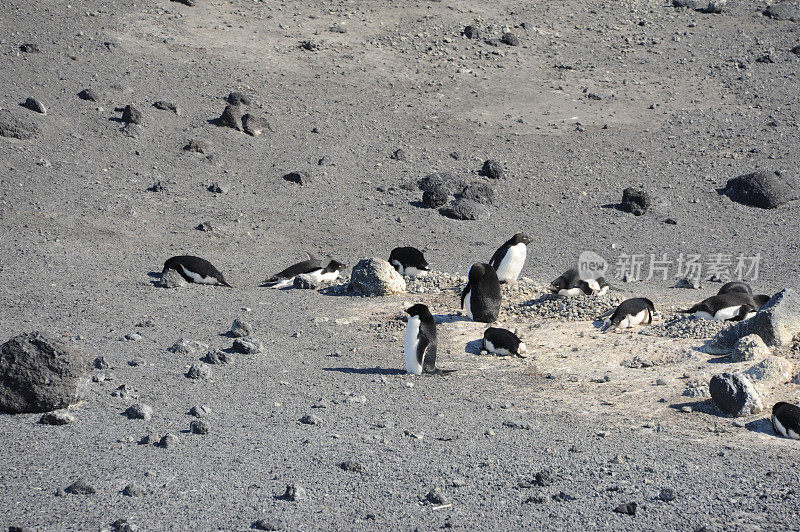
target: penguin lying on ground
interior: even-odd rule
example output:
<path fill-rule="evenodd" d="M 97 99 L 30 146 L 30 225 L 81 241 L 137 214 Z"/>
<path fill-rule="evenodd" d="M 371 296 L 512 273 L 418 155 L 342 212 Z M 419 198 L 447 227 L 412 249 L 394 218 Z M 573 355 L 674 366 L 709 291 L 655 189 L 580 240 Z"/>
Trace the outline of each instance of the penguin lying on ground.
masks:
<path fill-rule="evenodd" d="M 471 266 L 468 276 L 468 282 L 461 295 L 461 308 L 465 310 L 468 317 L 474 321 L 487 323 L 491 323 L 497 320 L 499 313 L 502 299 L 500 285 L 497 275 L 493 267 L 484 263 L 476 263 Z"/>
<path fill-rule="evenodd" d="M 396 247 L 390 252 L 389 261 L 400 274 L 414 278 L 427 276 L 430 271 L 429 265 L 422 252 L 414 247 Z"/>
<path fill-rule="evenodd" d="M 530 237 L 522 233 L 517 233 L 500 247 L 495 252 L 488 263 L 496 270 L 499 281 L 503 283 L 515 281 L 518 277 L 525 263 L 527 252 L 527 246 L 531 241 Z"/>
<path fill-rule="evenodd" d="M 404 350 L 406 370 L 408 374 L 421 375 L 421 373 L 443 375 L 451 373 L 456 370 L 442 370 L 435 367 L 437 346 L 437 335 L 435 321 L 428 307 L 423 304 L 416 304 L 405 310 L 409 315 L 404 341 Z"/>
<path fill-rule="evenodd" d="M 786 438 L 796 439 L 800 439 L 800 407 L 786 402 L 778 402 L 773 406 L 771 419 L 773 428 L 776 434 Z"/>
<path fill-rule="evenodd" d="M 281 288 L 292 286 L 296 276 L 303 274 L 310 275 L 317 283 L 333 281 L 338 278 L 340 271 L 348 266 L 331 259 L 324 267 L 322 260 L 314 258 L 308 253 L 309 259 L 293 265 L 276 274 L 264 281 L 263 285 L 273 288 Z"/>
<path fill-rule="evenodd" d="M 582 280 L 577 269 L 573 268 L 568 270 L 551 283 L 549 289 L 553 292 L 561 296 L 572 297 L 580 295 L 591 295 L 598 296 L 605 295 L 608 291 L 610 287 L 603 277 L 596 279 Z"/>
<path fill-rule="evenodd" d="M 500 356 L 518 356 L 525 359 L 527 351 L 526 346 L 514 332 L 502 328 L 490 327 L 484 332 L 483 345 L 486 352 Z"/>
<path fill-rule="evenodd" d="M 752 288 L 746 283 L 739 281 L 732 281 L 723 285 L 719 290 L 717 295 L 720 295 L 731 292 L 739 292 L 748 294 L 752 294 Z"/>
<path fill-rule="evenodd" d="M 653 302 L 646 298 L 631 298 L 622 302 L 614 309 L 598 317 L 597 319 L 606 318 L 602 330 L 614 330 L 622 328 L 631 328 L 643 323 L 648 325 L 652 323 L 653 317 L 655 311 Z"/>
<path fill-rule="evenodd" d="M 232 287 L 226 281 L 222 273 L 218 270 L 208 261 L 199 257 L 187 255 L 170 257 L 164 264 L 162 274 L 171 269 L 179 273 L 187 282 L 192 283 L 215 285 L 219 286 Z"/>
<path fill-rule="evenodd" d="M 692 314 L 700 318 L 717 321 L 740 321 L 751 318 L 771 297 L 764 294 L 755 295 L 734 291 L 710 297 L 681 312 Z"/>

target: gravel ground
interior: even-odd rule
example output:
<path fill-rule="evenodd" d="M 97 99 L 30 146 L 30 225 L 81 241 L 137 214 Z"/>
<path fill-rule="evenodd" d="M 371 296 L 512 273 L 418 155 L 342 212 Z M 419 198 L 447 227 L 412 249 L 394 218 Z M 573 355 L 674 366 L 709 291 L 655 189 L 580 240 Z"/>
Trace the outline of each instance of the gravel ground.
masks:
<path fill-rule="evenodd" d="M 774 438 L 765 414 L 737 421 L 721 417 L 701 394 L 684 396 L 730 365 L 696 351 L 702 331 L 675 320 L 650 328 L 659 335 L 603 334 L 586 321 L 626 296 L 649 296 L 666 316 L 717 291 L 715 282 L 696 290 L 670 288 L 682 272 L 622 283 L 607 299 L 558 301 L 540 290 L 590 249 L 609 261 L 613 271 L 631 255 L 642 256 L 645 278 L 651 258 L 672 260 L 691 254 L 761 255 L 756 291 L 772 293 L 798 282 L 797 201 L 769 211 L 741 205 L 718 192 L 729 179 L 760 169 L 796 177 L 800 159 L 798 17 L 767 18 L 763 1 L 728 2 L 721 15 L 674 7 L 671 2 L 327 2 L 97 0 L 0 2 L 0 225 L 0 340 L 40 328 L 109 365 L 94 371 L 89 396 L 69 410 L 73 423 L 41 425 L 41 415 L 0 415 L 0 527 L 25 526 L 35 530 L 245 530 L 254 527 L 290 530 L 439 529 L 796 530 L 798 466 L 795 442 Z M 318 291 L 262 289 L 261 281 L 311 252 L 350 264 L 408 244 L 421 248 L 438 276 L 409 283 L 409 294 L 373 299 L 352 296 L 340 285 Z M 519 230 L 533 236 L 522 282 L 507 289 L 501 324 L 517 329 L 536 354 L 527 360 L 502 360 L 475 354 L 483 327 L 458 315 L 458 293 L 471 263 L 487 261 L 497 247 Z M 427 302 L 438 318 L 442 347 L 436 364 L 458 372 L 442 378 L 402 376 L 403 308 L 415 301 Z M 488 184 L 495 193 L 460 201 L 461 221 L 424 207 L 417 181 L 432 172 L 450 172 L 466 183 Z M 191 285 L 173 289 L 157 287 L 164 259 L 179 254 L 201 255 L 223 272 L 233 288 Z M 645 188 L 652 203 L 641 217 L 617 209 L 627 187 Z M 782 383 L 763 390 L 766 405 L 798 399 L 798 384 Z M 237 317 L 252 325 L 254 342 L 234 345 L 227 333 Z M 153 408 L 149 421 L 122 415 L 134 403 Z M 168 352 L 182 338 L 198 344 Z"/>

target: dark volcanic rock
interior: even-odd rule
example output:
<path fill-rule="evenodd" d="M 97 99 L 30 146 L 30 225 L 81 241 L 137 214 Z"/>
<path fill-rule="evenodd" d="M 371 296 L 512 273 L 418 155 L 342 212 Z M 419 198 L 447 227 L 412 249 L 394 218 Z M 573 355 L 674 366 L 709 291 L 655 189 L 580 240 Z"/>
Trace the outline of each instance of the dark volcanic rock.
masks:
<path fill-rule="evenodd" d="M 209 416 L 211 414 L 211 410 L 208 406 L 204 405 L 195 405 L 190 409 L 189 414 L 196 417 L 201 418 Z"/>
<path fill-rule="evenodd" d="M 422 201 L 423 205 L 429 208 L 436 208 L 445 205 L 452 196 L 462 191 L 466 185 L 464 181 L 453 174 L 445 172 L 446 173 L 436 173 L 430 174 L 421 179 L 418 184 L 419 188 L 423 191 Z"/>
<path fill-rule="evenodd" d="M 177 104 L 170 102 L 160 100 L 153 103 L 153 107 L 160 110 L 171 111 L 176 114 L 180 114 Z"/>
<path fill-rule="evenodd" d="M 190 431 L 195 434 L 203 435 L 208 434 L 210 428 L 208 423 L 203 420 L 195 420 L 190 423 Z"/>
<path fill-rule="evenodd" d="M 709 385 L 709 390 L 712 398 L 717 407 L 724 413 L 737 417 L 748 416 L 763 411 L 763 405 L 754 387 L 748 378 L 736 373 L 723 373 L 712 376 Z"/>
<path fill-rule="evenodd" d="M 437 487 L 433 487 L 426 495 L 426 500 L 430 503 L 434 505 L 444 505 L 449 503 L 449 501 L 445 494 Z"/>
<path fill-rule="evenodd" d="M 145 404 L 136 403 L 127 408 L 124 413 L 130 419 L 142 419 L 148 421 L 152 418 L 153 410 L 151 407 Z"/>
<path fill-rule="evenodd" d="M 265 519 L 260 519 L 251 523 L 251 529 L 259 530 L 264 531 L 279 531 L 283 529 L 280 524 L 274 521 L 270 521 Z"/>
<path fill-rule="evenodd" d="M 502 35 L 501 40 L 502 44 L 503 43 L 510 46 L 519 46 L 520 42 L 517 36 L 511 32 L 507 32 Z"/>
<path fill-rule="evenodd" d="M 190 152 L 205 154 L 209 154 L 212 150 L 212 146 L 210 142 L 205 140 L 199 139 L 191 139 L 183 149 Z"/>
<path fill-rule="evenodd" d="M 97 92 L 90 88 L 87 88 L 82 90 L 78 93 L 78 97 L 83 100 L 97 102 L 100 98 Z"/>
<path fill-rule="evenodd" d="M 486 205 L 493 205 L 496 200 L 496 195 L 494 189 L 489 185 L 485 183 L 474 183 L 467 186 L 459 197 Z"/>
<path fill-rule="evenodd" d="M 233 91 L 229 93 L 226 99 L 229 104 L 234 105 L 244 105 L 248 106 L 251 105 L 251 99 L 245 94 L 241 92 L 237 91 Z"/>
<path fill-rule="evenodd" d="M 348 460 L 340 463 L 339 465 L 342 470 L 350 472 L 364 472 L 364 466 L 357 462 Z"/>
<path fill-rule="evenodd" d="M 614 512 L 627 515 L 634 516 L 636 515 L 637 508 L 638 506 L 636 502 L 625 503 L 621 504 L 615 508 L 614 507 Z"/>
<path fill-rule="evenodd" d="M 632 213 L 636 216 L 640 216 L 646 213 L 652 205 L 652 200 L 647 192 L 641 189 L 631 187 L 624 189 L 622 198 L 621 209 L 626 212 Z"/>
<path fill-rule="evenodd" d="M 242 121 L 244 132 L 251 136 L 260 136 L 264 130 L 268 130 L 272 131 L 272 127 L 268 121 L 262 118 L 256 116 L 250 113 L 248 113 L 243 116 Z"/>
<path fill-rule="evenodd" d="M 477 24 L 472 24 L 465 27 L 463 31 L 463 35 L 470 39 L 480 39 L 482 34 L 481 27 Z"/>
<path fill-rule="evenodd" d="M 23 140 L 29 140 L 38 137 L 40 133 L 39 127 L 34 123 L 13 114 L 8 110 L 4 109 L 0 109 L 0 136 L 5 137 Z"/>
<path fill-rule="evenodd" d="M 495 160 L 490 159 L 485 161 L 479 174 L 492 179 L 499 179 L 504 177 L 504 170 L 502 164 Z"/>
<path fill-rule="evenodd" d="M 764 341 L 767 346 L 783 346 L 790 345 L 794 337 L 800 333 L 800 296 L 795 289 L 784 289 L 773 297 L 749 320 L 741 321 L 730 327 L 722 330 L 710 341 L 710 345 L 722 352 L 731 350 L 739 339 L 751 334 L 756 334 Z"/>
<path fill-rule="evenodd" d="M 228 364 L 233 362 L 233 357 L 229 354 L 224 351 L 217 349 L 209 351 L 201 360 L 207 364 Z"/>
<path fill-rule="evenodd" d="M 122 116 L 122 121 L 130 124 L 134 124 L 141 125 L 143 120 L 143 116 L 141 112 L 134 106 L 129 104 L 124 108 Z"/>
<path fill-rule="evenodd" d="M 726 6 L 726 0 L 673 0 L 673 7 L 688 8 L 702 13 L 717 14 L 721 13 Z"/>
<path fill-rule="evenodd" d="M 250 323 L 240 319 L 241 318 L 236 318 L 233 322 L 230 330 L 229 335 L 235 338 L 239 338 L 249 336 L 253 333 L 253 327 Z"/>
<path fill-rule="evenodd" d="M 263 352 L 263 344 L 259 339 L 251 337 L 246 337 L 244 338 L 238 338 L 234 340 L 232 348 L 236 352 L 244 354 L 255 354 Z"/>
<path fill-rule="evenodd" d="M 139 527 L 133 523 L 127 518 L 120 518 L 113 522 L 110 526 L 111 532 L 139 532 Z M 192 0 L 184 0 L 187 1 L 194 1 Z"/>
<path fill-rule="evenodd" d="M 311 183 L 312 177 L 310 173 L 303 171 L 298 172 L 291 172 L 284 175 L 282 179 L 301 185 L 306 185 Z"/>
<path fill-rule="evenodd" d="M 93 365 L 95 369 L 100 369 L 100 370 L 109 368 L 109 365 L 103 356 L 99 356 L 94 359 Z"/>
<path fill-rule="evenodd" d="M 91 495 L 96 493 L 96 490 L 89 482 L 82 478 L 80 478 L 74 482 L 64 489 L 64 493 L 79 495 Z"/>
<path fill-rule="evenodd" d="M 301 424 L 310 425 L 320 425 L 324 422 L 321 418 L 312 414 L 307 414 L 300 418 L 299 421 Z"/>
<path fill-rule="evenodd" d="M 211 378 L 211 370 L 209 366 L 205 364 L 199 363 L 201 364 L 192 364 L 188 370 L 185 375 L 188 378 L 195 380 L 203 380 Z"/>
<path fill-rule="evenodd" d="M 321 48 L 321 44 L 315 41 L 311 40 L 305 40 L 300 43 L 300 48 L 304 49 L 308 51 L 319 51 Z"/>
<path fill-rule="evenodd" d="M 800 45 L 796 45 L 798 46 L 794 46 L 790 51 L 794 54 L 800 56 Z"/>
<path fill-rule="evenodd" d="M 284 493 L 281 498 L 290 501 L 301 501 L 307 499 L 308 497 L 306 490 L 302 486 L 294 484 L 287 485 Z"/>
<path fill-rule="evenodd" d="M 733 201 L 750 206 L 767 209 L 776 208 L 798 198 L 798 185 L 796 180 L 784 177 L 778 172 L 757 171 L 752 173 L 739 176 L 728 181 L 722 192 Z"/>
<path fill-rule="evenodd" d="M 222 127 L 228 127 L 242 132 L 242 124 L 241 111 L 239 107 L 234 105 L 227 105 L 218 121 L 218 125 Z"/>
<path fill-rule="evenodd" d="M 231 191 L 232 185 L 229 183 L 224 183 L 216 182 L 209 185 L 207 189 L 211 192 L 217 194 L 226 194 Z"/>
<path fill-rule="evenodd" d="M 46 114 L 47 111 L 44 105 L 37 99 L 33 97 L 28 97 L 24 103 L 23 106 L 28 109 L 36 112 L 42 114 Z"/>
<path fill-rule="evenodd" d="M 12 338 L 0 347 L 0 411 L 12 414 L 46 412 L 67 407 L 80 400 L 89 381 L 88 374 L 92 366 L 91 358 L 81 351 L 70 347 L 41 332 L 30 332 Z"/>
<path fill-rule="evenodd" d="M 796 0 L 781 0 L 770 5 L 763 11 L 763 15 L 774 19 L 783 20 L 789 20 L 795 22 L 800 22 L 800 3 Z"/>
<path fill-rule="evenodd" d="M 126 485 L 122 491 L 122 495 L 129 497 L 140 497 L 146 495 L 147 491 L 146 489 L 134 483 Z"/>
<path fill-rule="evenodd" d="M 26 53 L 40 53 L 40 49 L 37 44 L 33 43 L 24 43 L 19 46 L 19 50 Z"/>
<path fill-rule="evenodd" d="M 454 201 L 448 206 L 440 211 L 444 216 L 459 220 L 485 220 L 489 218 L 490 212 L 487 207 L 475 201 L 465 198 L 461 198 Z"/>
<path fill-rule="evenodd" d="M 172 448 L 176 446 L 178 442 L 178 438 L 174 434 L 168 433 L 164 435 L 159 441 L 157 445 L 162 448 L 167 449 Z"/>

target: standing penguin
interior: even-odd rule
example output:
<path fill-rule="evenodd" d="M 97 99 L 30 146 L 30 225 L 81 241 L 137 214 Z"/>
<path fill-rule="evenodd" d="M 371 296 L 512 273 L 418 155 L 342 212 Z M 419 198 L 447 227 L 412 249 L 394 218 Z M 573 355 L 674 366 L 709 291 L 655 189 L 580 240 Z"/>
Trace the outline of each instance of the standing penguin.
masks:
<path fill-rule="evenodd" d="M 531 241 L 530 237 L 522 233 L 517 233 L 500 247 L 495 252 L 491 258 L 489 263 L 496 271 L 499 281 L 503 283 L 514 281 L 517 279 L 525 263 L 527 251 L 527 246 Z"/>
<path fill-rule="evenodd" d="M 642 323 L 651 324 L 655 310 L 653 302 L 649 299 L 645 298 L 631 298 L 624 301 L 618 305 L 609 318 L 606 318 L 603 328 L 604 331 L 610 328 L 614 330 L 621 328 L 631 328 Z M 606 312 L 601 318 L 608 315 Z"/>
<path fill-rule="evenodd" d="M 752 294 L 752 288 L 746 283 L 739 281 L 732 281 L 723 285 L 719 290 L 717 295 L 721 295 L 730 292 L 739 292 L 748 294 Z"/>
<path fill-rule="evenodd" d="M 208 261 L 199 257 L 186 255 L 170 257 L 164 264 L 162 274 L 171 269 L 180 274 L 187 282 L 192 283 L 215 285 L 219 286 L 232 287 L 226 281 L 222 273 L 218 270 Z"/>
<path fill-rule="evenodd" d="M 422 252 L 414 247 L 396 247 L 390 252 L 389 261 L 401 275 L 405 275 L 413 278 L 427 276 L 430 271 L 429 265 Z"/>
<path fill-rule="evenodd" d="M 468 282 L 461 295 L 461 308 L 465 310 L 468 317 L 474 321 L 491 323 L 497 320 L 499 313 L 502 299 L 500 285 L 496 272 L 491 265 L 483 263 L 476 263 L 471 266 L 468 276 Z"/>
<path fill-rule="evenodd" d="M 420 375 L 424 373 L 431 374 L 448 374 L 455 370 L 441 370 L 435 367 L 437 346 L 437 335 L 435 321 L 428 307 L 423 304 L 416 304 L 405 310 L 409 315 L 404 341 L 404 350 L 406 370 L 408 374 Z"/>
<path fill-rule="evenodd" d="M 757 302 L 751 294 L 740 292 L 730 292 L 723 294 L 710 297 L 681 312 L 693 314 L 697 317 L 709 320 L 720 321 L 740 321 L 749 318 L 751 314 L 757 311 L 761 305 L 759 302 L 764 301 L 763 297 L 769 298 L 768 296 L 762 295 L 758 296 Z"/>
<path fill-rule="evenodd" d="M 773 428 L 776 434 L 786 438 L 796 439 L 800 439 L 800 407 L 786 402 L 778 402 L 773 406 L 771 419 Z"/>
<path fill-rule="evenodd" d="M 490 327 L 484 333 L 484 348 L 487 352 L 501 356 L 518 356 L 525 359 L 527 351 L 526 346 L 514 332 L 502 328 Z"/>

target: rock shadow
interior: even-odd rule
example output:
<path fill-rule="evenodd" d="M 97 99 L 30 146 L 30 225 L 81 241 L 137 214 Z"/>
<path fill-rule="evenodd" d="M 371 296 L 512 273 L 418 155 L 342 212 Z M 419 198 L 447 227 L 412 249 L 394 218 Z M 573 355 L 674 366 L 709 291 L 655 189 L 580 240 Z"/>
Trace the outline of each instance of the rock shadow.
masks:
<path fill-rule="evenodd" d="M 770 420 L 762 418 L 749 422 L 745 424 L 745 428 L 750 431 L 763 434 L 772 436 L 776 436 L 774 431 Z"/>
<path fill-rule="evenodd" d="M 349 374 L 366 375 L 402 375 L 406 373 L 404 370 L 393 368 L 383 368 L 379 367 L 365 368 L 356 368 L 344 367 L 332 368 L 323 368 L 324 371 L 331 371 Z"/>

